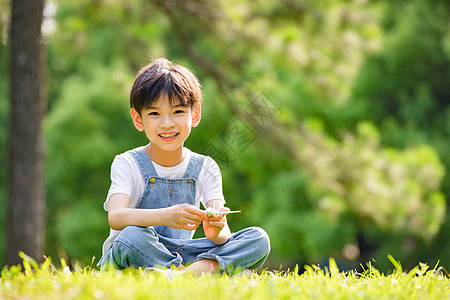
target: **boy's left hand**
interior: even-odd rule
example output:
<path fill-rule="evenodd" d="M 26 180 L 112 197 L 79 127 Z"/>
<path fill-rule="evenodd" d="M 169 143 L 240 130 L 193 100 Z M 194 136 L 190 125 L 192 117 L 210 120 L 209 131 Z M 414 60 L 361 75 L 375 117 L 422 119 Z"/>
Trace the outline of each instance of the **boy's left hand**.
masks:
<path fill-rule="evenodd" d="M 226 212 L 231 210 L 226 207 L 222 207 L 217 210 L 220 212 L 225 212 L 220 216 L 207 216 L 204 218 L 203 225 L 204 232 L 206 237 L 214 242 L 214 243 L 219 244 L 225 243 L 229 238 L 227 232 L 229 232 L 228 226 L 226 218 Z M 225 235 L 221 234 L 221 233 L 224 228 L 226 229 Z"/>

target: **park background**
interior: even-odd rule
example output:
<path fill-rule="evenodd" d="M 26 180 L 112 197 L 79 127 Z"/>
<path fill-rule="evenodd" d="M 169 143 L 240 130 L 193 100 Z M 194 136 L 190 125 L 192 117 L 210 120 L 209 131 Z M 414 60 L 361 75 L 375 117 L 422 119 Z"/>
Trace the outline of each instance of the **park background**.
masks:
<path fill-rule="evenodd" d="M 109 231 L 106 212 L 102 208 L 108 189 L 110 165 L 115 155 L 147 142 L 134 128 L 129 117 L 128 96 L 136 72 L 152 59 L 163 56 L 189 68 L 198 76 L 203 86 L 204 99 L 202 120 L 185 145 L 192 150 L 212 156 L 222 169 L 224 193 L 229 207 L 243 213 L 229 216 L 232 231 L 253 225 L 264 227 L 271 239 L 272 251 L 266 266 L 277 269 L 322 262 L 333 256 L 342 268 L 354 268 L 369 261 L 382 270 L 391 266 L 386 256 L 391 254 L 408 268 L 423 262 L 450 267 L 449 177 L 450 97 L 450 2 L 421 0 L 275 1 L 183 1 L 53 0 L 46 2 L 42 29 L 46 44 L 48 73 L 48 105 L 44 123 L 46 162 L 46 255 L 86 264 L 101 257 L 101 246 Z M 9 1 L 0 1 L 0 163 L 0 265 L 4 264 L 6 236 L 7 159 L 9 79 L 8 75 L 9 53 L 8 43 Z"/>

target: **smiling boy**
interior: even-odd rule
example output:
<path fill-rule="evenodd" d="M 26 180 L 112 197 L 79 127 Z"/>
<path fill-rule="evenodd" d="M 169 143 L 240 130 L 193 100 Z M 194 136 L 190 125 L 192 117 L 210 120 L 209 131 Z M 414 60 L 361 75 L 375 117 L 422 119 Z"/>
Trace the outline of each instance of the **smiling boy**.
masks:
<path fill-rule="evenodd" d="M 191 131 L 200 122 L 202 98 L 201 87 L 196 76 L 184 67 L 175 64 L 161 57 L 146 66 L 138 72 L 130 94 L 131 117 L 137 130 L 145 132 L 150 144 L 125 152 L 115 157 L 111 167 L 111 184 L 104 207 L 108 212 L 108 218 L 111 229 L 110 234 L 103 246 L 103 256 L 99 264 L 103 269 L 109 266 L 121 269 L 129 267 L 160 268 L 175 267 L 183 272 L 196 274 L 224 272 L 231 274 L 244 269 L 255 269 L 262 266 L 270 251 L 270 244 L 268 236 L 262 229 L 255 227 L 247 228 L 235 233 L 231 233 L 226 218 L 226 212 L 230 210 L 225 206 L 220 169 L 212 158 L 195 153 L 183 146 Z M 200 207 L 200 201 L 207 207 L 214 207 L 224 214 L 209 216 Z M 193 233 L 201 224 L 206 238 L 192 239 Z M 166 268 L 166 272 L 175 272 Z"/>

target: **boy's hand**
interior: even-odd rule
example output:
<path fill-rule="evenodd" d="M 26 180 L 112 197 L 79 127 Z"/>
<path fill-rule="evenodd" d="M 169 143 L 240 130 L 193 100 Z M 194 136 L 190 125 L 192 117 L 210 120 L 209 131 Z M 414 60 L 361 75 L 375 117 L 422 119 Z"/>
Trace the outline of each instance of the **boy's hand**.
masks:
<path fill-rule="evenodd" d="M 164 225 L 170 227 L 177 229 L 196 230 L 200 224 L 203 220 L 206 215 L 205 212 L 192 205 L 186 204 L 179 204 L 181 205 L 176 205 L 166 208 L 167 212 Z"/>
<path fill-rule="evenodd" d="M 205 216 L 203 223 L 203 227 L 204 231 L 206 237 L 212 241 L 217 244 L 222 244 L 229 240 L 229 230 L 226 218 L 226 212 L 231 210 L 226 207 L 222 207 L 217 210 L 220 212 L 225 212 L 220 216 L 215 215 L 211 216 Z M 225 232 L 221 231 L 225 228 Z"/>

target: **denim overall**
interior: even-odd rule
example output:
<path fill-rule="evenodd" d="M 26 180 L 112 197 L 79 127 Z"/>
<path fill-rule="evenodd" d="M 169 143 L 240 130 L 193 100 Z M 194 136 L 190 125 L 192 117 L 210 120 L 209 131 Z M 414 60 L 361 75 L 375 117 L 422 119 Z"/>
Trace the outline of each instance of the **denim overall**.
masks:
<path fill-rule="evenodd" d="M 255 227 L 250 227 L 233 234 L 228 242 L 222 245 L 217 245 L 206 238 L 192 239 L 194 231 L 172 228 L 165 226 L 153 226 L 147 227 L 127 226 L 119 234 L 109 250 L 107 256 L 99 263 L 104 270 L 108 264 L 119 269 L 130 267 L 169 267 L 173 265 L 177 267 L 181 264 L 187 264 L 203 259 L 209 259 L 216 260 L 219 264 L 219 271 L 230 274 L 243 269 L 255 269 L 261 267 L 269 254 L 270 248 L 269 238 L 263 229 Z M 143 148 L 131 150 L 131 153 L 138 162 L 146 184 L 143 196 L 137 207 L 143 209 L 153 209 L 164 208 L 184 203 L 195 205 L 196 182 L 205 157 L 193 152 L 184 177 L 179 179 L 158 178 L 152 162 Z"/>

